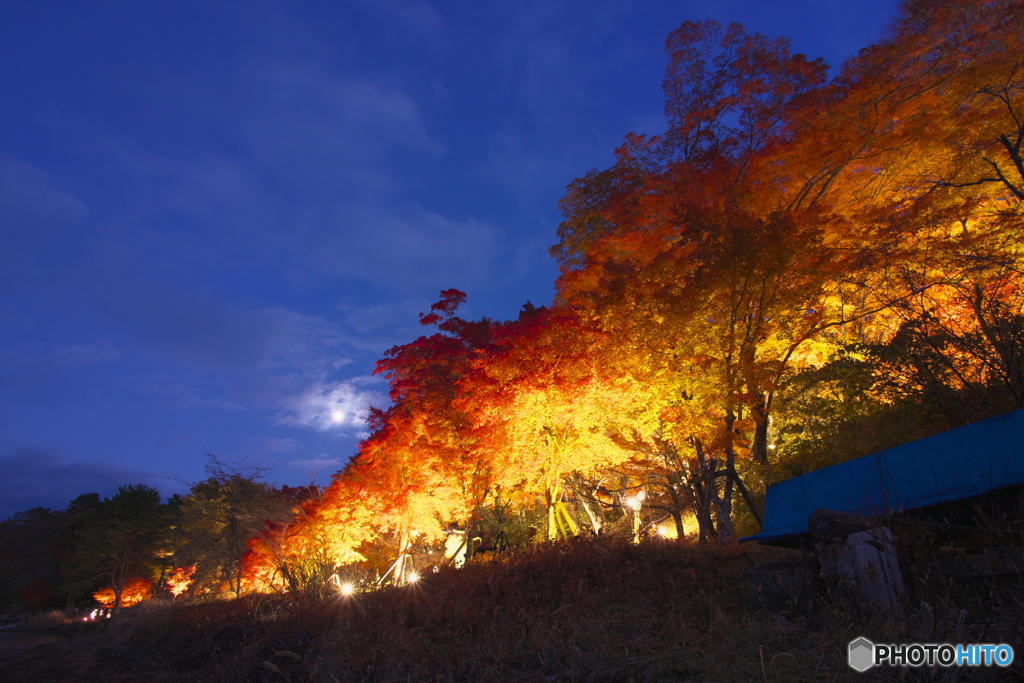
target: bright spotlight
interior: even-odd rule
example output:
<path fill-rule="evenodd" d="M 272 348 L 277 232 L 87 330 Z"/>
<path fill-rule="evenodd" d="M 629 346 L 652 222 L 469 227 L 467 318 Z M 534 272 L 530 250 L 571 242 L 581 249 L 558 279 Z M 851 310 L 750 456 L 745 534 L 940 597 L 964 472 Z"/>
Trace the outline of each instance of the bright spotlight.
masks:
<path fill-rule="evenodd" d="M 418 572 L 414 571 L 409 573 L 407 578 L 409 583 L 414 583 L 420 580 L 420 576 Z"/>
<path fill-rule="evenodd" d="M 345 596 L 349 596 L 353 595 L 355 591 L 355 586 L 351 583 L 343 583 L 340 587 L 340 593 Z"/>
<path fill-rule="evenodd" d="M 639 511 L 641 508 L 643 503 L 646 499 L 646 492 L 642 490 L 633 495 L 623 498 L 623 504 L 627 507 L 635 511 Z"/>

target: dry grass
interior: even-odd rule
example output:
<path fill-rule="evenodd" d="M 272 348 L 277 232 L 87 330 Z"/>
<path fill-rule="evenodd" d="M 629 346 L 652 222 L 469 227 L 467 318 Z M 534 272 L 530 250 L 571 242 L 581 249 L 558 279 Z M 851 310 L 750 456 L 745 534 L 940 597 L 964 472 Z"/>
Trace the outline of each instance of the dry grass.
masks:
<path fill-rule="evenodd" d="M 71 619 L 67 618 L 62 611 L 49 611 L 30 615 L 26 620 L 17 625 L 18 630 L 34 631 L 58 629 L 67 626 L 71 623 Z"/>
<path fill-rule="evenodd" d="M 772 681 L 944 680 L 928 671 L 877 670 L 866 676 L 854 674 L 846 665 L 846 642 L 862 634 L 880 642 L 917 642 L 940 609 L 930 605 L 928 613 L 912 609 L 900 620 L 856 612 L 823 600 L 807 611 L 760 612 L 747 596 L 742 573 L 755 561 L 746 551 L 650 542 L 637 546 L 618 541 L 581 539 L 567 544 L 538 546 L 502 559 L 429 575 L 415 585 L 323 601 L 295 601 L 280 597 L 252 596 L 240 600 L 196 605 L 145 602 L 113 620 L 106 632 L 5 660 L 0 680 L 125 681 L 612 681 Z M 956 681 L 987 680 L 997 672 L 977 671 Z M 1018 591 L 1015 604 L 1018 619 L 1023 612 Z"/>

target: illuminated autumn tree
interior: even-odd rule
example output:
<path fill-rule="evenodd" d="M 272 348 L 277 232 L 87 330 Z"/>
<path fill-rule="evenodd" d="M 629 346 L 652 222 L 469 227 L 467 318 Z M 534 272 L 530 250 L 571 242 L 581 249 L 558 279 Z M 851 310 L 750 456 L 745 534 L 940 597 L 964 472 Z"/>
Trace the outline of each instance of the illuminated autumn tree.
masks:
<path fill-rule="evenodd" d="M 942 363 L 948 391 L 990 395 L 978 388 L 997 381 L 1011 398 L 1018 394 L 1019 282 L 1022 118 L 1022 14 L 1019 2 L 936 2 L 907 3 L 888 38 L 849 61 L 838 77 L 826 83 L 823 63 L 789 53 L 787 42 L 745 33 L 739 25 L 687 22 L 668 38 L 670 62 L 665 81 L 667 130 L 656 138 L 628 135 L 611 170 L 593 172 L 570 185 L 555 253 L 563 265 L 560 295 L 612 338 L 629 373 L 658 382 L 667 428 L 660 433 L 678 449 L 689 446 L 708 482 L 697 489 L 706 523 L 708 502 L 718 510 L 718 532 L 728 539 L 733 488 L 750 500 L 739 471 L 744 462 L 768 465 L 773 404 L 788 375 L 824 362 L 847 343 L 865 341 L 884 344 L 899 331 L 932 348 L 935 368 Z M 714 483 L 721 463 L 725 472 L 721 487 Z M 631 443 L 653 443 L 650 433 Z"/>
<path fill-rule="evenodd" d="M 176 599 L 189 590 L 195 581 L 194 575 L 198 565 L 193 564 L 188 566 L 174 568 L 164 583 L 169 591 Z"/>
<path fill-rule="evenodd" d="M 890 178 L 884 192 L 876 181 L 869 203 L 861 203 L 856 218 L 870 227 L 874 237 L 875 273 L 866 284 L 875 300 L 889 305 L 890 336 L 870 341 L 874 356 L 887 367 L 890 396 L 915 395 L 951 426 L 1021 406 L 1020 376 L 1022 237 L 1021 205 L 1024 92 L 1024 30 L 1020 2 L 922 2 L 906 4 L 890 40 L 865 51 L 848 65 L 849 101 L 882 117 L 873 145 L 879 175 Z M 854 81 L 851 74 L 871 75 Z"/>
<path fill-rule="evenodd" d="M 263 480 L 266 468 L 239 463 L 229 463 L 209 454 L 206 469 L 207 479 L 190 484 L 190 489 L 181 506 L 181 528 L 187 540 L 175 555 L 179 563 L 197 564 L 196 581 L 201 585 L 217 589 L 222 583 L 227 590 L 239 595 L 243 593 L 242 567 L 249 539 L 257 535 L 264 527 L 266 520 L 283 521 L 293 516 L 292 502 Z"/>
<path fill-rule="evenodd" d="M 105 587 L 93 593 L 93 598 L 105 608 L 115 610 L 124 607 L 130 607 L 152 597 L 153 581 L 144 577 L 131 577 L 125 581 L 123 588 L 118 594 L 112 587 Z"/>
<path fill-rule="evenodd" d="M 392 405 L 387 409 L 371 411 L 372 434 L 362 444 L 351 475 L 360 477 L 366 486 L 386 498 L 381 520 L 399 535 L 400 554 L 417 535 L 440 541 L 448 524 L 458 522 L 471 526 L 489 492 L 493 469 L 485 451 L 478 449 L 466 415 L 455 402 L 469 364 L 492 346 L 490 320 L 467 321 L 455 315 L 458 307 L 465 299 L 465 294 L 455 289 L 442 291 L 441 298 L 420 321 L 424 326 L 436 326 L 437 332 L 389 350 L 375 369 L 389 381 Z"/>
<path fill-rule="evenodd" d="M 735 210 L 671 206 L 677 199 L 670 195 L 663 206 L 652 205 L 645 217 L 615 218 L 640 221 L 632 229 L 591 243 L 585 267 L 565 270 L 560 281 L 562 295 L 605 331 L 615 346 L 614 365 L 631 367 L 634 378 L 646 377 L 663 388 L 662 406 L 675 410 L 668 416 L 680 445 L 691 444 L 708 473 L 716 472 L 714 458 L 724 459 L 725 482 L 717 504 L 726 539 L 734 487 L 749 500 L 736 465 L 739 455 L 766 464 L 772 403 L 784 374 L 819 351 L 813 346 L 828 328 L 841 325 L 843 310 L 834 303 L 836 288 L 832 270 L 849 262 L 849 255 L 824 247 L 817 226 L 797 223 L 790 214 L 778 213 L 762 217 Z M 683 410 L 690 424 L 678 424 Z M 715 501 L 715 486 L 707 494 Z"/>
<path fill-rule="evenodd" d="M 490 321 L 469 322 L 454 315 L 465 295 L 457 290 L 446 290 L 420 322 L 437 328 L 439 332 L 390 349 L 376 368 L 389 381 L 392 406 L 372 409 L 368 424 L 372 434 L 360 444 L 359 451 L 318 500 L 303 506 L 300 515 L 290 524 L 273 526 L 250 544 L 254 552 L 247 564 L 250 574 L 265 586 L 279 585 L 291 590 L 320 585 L 336 566 L 360 559 L 357 547 L 393 533 L 397 539 L 399 563 L 403 563 L 413 540 L 440 541 L 448 525 L 457 521 L 470 526 L 490 489 L 491 470 L 484 451 L 475 448 L 465 415 L 454 405 L 460 382 L 470 362 L 490 345 Z M 396 580 L 403 581 L 405 572 L 399 567 Z"/>
<path fill-rule="evenodd" d="M 101 500 L 96 496 L 82 501 L 72 513 L 76 518 L 76 524 L 67 531 L 69 545 L 66 563 L 68 571 L 80 576 L 91 577 L 92 581 L 102 580 L 112 595 L 111 608 L 116 612 L 125 604 L 122 599 L 130 579 L 139 578 L 152 582 L 149 577 L 158 575 L 166 537 L 168 521 L 167 512 L 156 489 L 142 485 L 121 486 L 115 496 Z"/>
<path fill-rule="evenodd" d="M 918 0 L 906 3 L 885 40 L 850 59 L 830 82 L 823 62 L 792 53 L 787 42 L 708 22 L 686 22 L 667 39 L 666 132 L 659 136 L 628 135 L 611 168 L 589 172 L 568 187 L 555 255 L 563 269 L 551 308 L 526 307 L 517 321 L 466 321 L 455 314 L 466 295 L 449 289 L 420 321 L 438 331 L 389 350 L 377 368 L 390 382 L 392 406 L 372 411 L 370 437 L 329 490 L 332 503 L 306 509 L 308 520 L 274 532 L 283 543 L 271 555 L 349 524 L 352 539 L 396 534 L 402 554 L 414 536 L 438 540 L 446 524 L 472 525 L 491 495 L 524 507 L 541 497 L 548 512 L 550 538 L 567 476 L 579 494 L 614 474 L 621 490 L 639 488 L 680 526 L 687 506 L 696 517 L 702 538 L 733 541 L 734 501 L 743 500 L 757 524 L 759 491 L 786 471 L 784 437 L 797 434 L 798 406 L 819 406 L 827 413 L 805 421 L 828 431 L 909 400 L 882 380 L 900 378 L 904 393 L 941 395 L 950 406 L 970 407 L 975 416 L 1020 405 L 1024 399 L 1021 190 L 1024 185 L 1022 94 L 1024 15 L 1019 0 Z M 865 409 L 836 386 L 851 363 L 859 363 L 856 385 L 868 387 L 873 403 Z M 797 467 L 824 465 L 824 458 L 803 454 Z M 910 353 L 913 362 L 895 362 L 892 353 Z M 323 522 L 330 509 L 340 511 L 336 522 Z"/>
<path fill-rule="evenodd" d="M 379 515 L 384 496 L 376 492 L 371 496 L 351 465 L 336 476 L 324 493 L 301 504 L 295 517 L 286 523 L 268 523 L 266 528 L 248 543 L 250 551 L 245 557 L 243 565 L 246 585 L 259 592 L 280 591 L 322 596 L 332 591 L 334 575 L 339 567 L 365 559 L 356 549 L 380 535 Z"/>
<path fill-rule="evenodd" d="M 517 492 L 542 496 L 547 512 L 549 538 L 555 539 L 559 524 L 555 514 L 562 500 L 566 477 L 571 474 L 592 475 L 618 463 L 627 455 L 607 436 L 611 423 L 620 419 L 631 396 L 620 386 L 596 373 L 593 356 L 600 339 L 594 330 L 586 329 L 573 311 L 565 308 L 538 309 L 526 307 L 518 320 L 503 324 L 495 333 L 496 347 L 490 354 L 480 357 L 464 385 L 462 402 L 479 436 L 478 447 L 491 450 L 490 460 L 501 464 L 501 471 L 494 484 L 507 496 Z"/>

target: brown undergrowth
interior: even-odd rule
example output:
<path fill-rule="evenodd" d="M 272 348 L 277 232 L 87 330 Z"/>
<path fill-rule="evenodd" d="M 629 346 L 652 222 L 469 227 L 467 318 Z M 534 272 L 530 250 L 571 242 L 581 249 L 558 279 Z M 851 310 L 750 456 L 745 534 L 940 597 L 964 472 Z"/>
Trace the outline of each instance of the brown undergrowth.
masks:
<path fill-rule="evenodd" d="M 147 601 L 114 618 L 105 630 L 4 660 L 0 668 L 0 680 L 119 681 L 615 681 L 708 681 L 941 680 L 945 672 L 876 670 L 866 675 L 854 674 L 846 665 L 846 643 L 862 634 L 882 643 L 919 641 L 924 621 L 912 609 L 901 619 L 855 612 L 824 600 L 805 610 L 760 611 L 747 596 L 743 570 L 765 559 L 763 549 L 705 548 L 682 544 L 649 542 L 637 546 L 618 540 L 580 539 L 572 542 L 534 547 L 498 559 L 431 574 L 411 586 L 318 601 L 261 596 L 193 605 Z M 954 680 L 983 680 L 994 672 L 975 672 Z"/>

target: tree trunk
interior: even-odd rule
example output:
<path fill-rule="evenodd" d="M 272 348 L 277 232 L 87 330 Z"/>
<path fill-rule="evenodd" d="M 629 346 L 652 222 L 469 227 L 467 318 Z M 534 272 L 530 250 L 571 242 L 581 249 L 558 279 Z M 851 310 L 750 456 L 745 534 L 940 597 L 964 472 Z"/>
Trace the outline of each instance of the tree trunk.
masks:
<path fill-rule="evenodd" d="M 755 425 L 753 440 L 751 447 L 751 458 L 762 466 L 767 465 L 769 429 L 770 424 L 769 411 L 771 400 L 770 395 L 763 397 L 759 403 L 751 407 L 750 416 L 754 421 Z"/>
<path fill-rule="evenodd" d="M 725 418 L 726 428 L 730 437 L 725 448 L 726 460 L 726 479 L 721 499 L 716 501 L 718 512 L 718 540 L 720 544 L 726 544 L 734 542 L 734 531 L 731 517 L 734 480 L 729 474 L 735 471 L 736 456 L 732 440 L 736 417 L 730 409 Z M 714 472 L 712 476 L 717 476 Z"/>
<path fill-rule="evenodd" d="M 555 518 L 554 496 L 550 488 L 548 488 L 545 493 L 545 499 L 547 511 L 547 541 L 553 541 L 557 540 L 557 526 Z"/>
<path fill-rule="evenodd" d="M 123 563 L 111 573 L 112 587 L 115 597 L 113 609 L 113 614 L 117 614 L 121 611 L 123 593 L 127 582 L 128 574 L 128 567 L 126 563 Z"/>
<path fill-rule="evenodd" d="M 706 457 L 701 440 L 693 437 L 692 442 L 698 457 L 698 476 L 696 482 L 696 487 L 700 505 L 697 516 L 700 540 L 701 543 L 706 543 L 709 537 L 717 537 L 711 518 L 711 510 L 712 502 L 717 496 L 714 474 L 717 464 L 716 459 Z"/>
<path fill-rule="evenodd" d="M 602 522 L 594 512 L 588 502 L 582 495 L 578 495 L 577 497 L 589 518 L 595 535 L 599 535 L 603 526 Z"/>
<path fill-rule="evenodd" d="M 641 513 L 642 507 L 642 503 L 638 503 L 630 507 L 632 518 L 632 543 L 639 543 L 641 539 L 640 539 L 642 523 L 642 517 Z"/>
<path fill-rule="evenodd" d="M 229 534 L 229 549 L 230 557 L 228 567 L 228 580 L 229 588 L 237 598 L 241 596 L 240 588 L 241 578 L 241 554 L 239 546 L 239 538 L 238 521 L 236 517 L 236 510 L 232 509 L 229 514 L 228 528 Z"/>
<path fill-rule="evenodd" d="M 717 524 L 718 528 L 717 539 L 720 544 L 727 544 L 732 543 L 734 534 L 731 516 L 731 480 L 726 485 L 725 496 L 716 500 L 715 503 L 717 511 Z"/>
<path fill-rule="evenodd" d="M 677 473 L 668 479 L 668 491 L 672 502 L 672 506 L 668 513 L 672 516 L 677 532 L 677 539 L 682 540 L 684 537 L 684 528 L 681 512 L 684 506 L 684 502 L 680 493 L 680 488 L 682 483 Z"/>
<path fill-rule="evenodd" d="M 465 528 L 466 532 L 465 543 L 466 544 L 464 556 L 464 560 L 467 561 L 473 557 L 474 553 L 474 545 L 473 540 L 475 533 L 477 515 L 475 513 L 466 521 Z"/>
<path fill-rule="evenodd" d="M 682 520 L 682 516 L 678 510 L 674 510 L 669 514 L 671 514 L 676 527 L 677 533 L 677 540 L 681 541 L 684 539 L 685 533 L 684 524 Z"/>
<path fill-rule="evenodd" d="M 734 529 L 731 517 L 732 513 L 732 503 L 734 482 L 733 477 L 729 476 L 728 472 L 734 470 L 735 456 L 732 448 L 730 445 L 727 449 L 727 470 L 725 483 L 722 496 L 716 503 L 718 514 L 718 540 L 720 544 L 726 544 L 733 543 L 735 539 Z"/>

